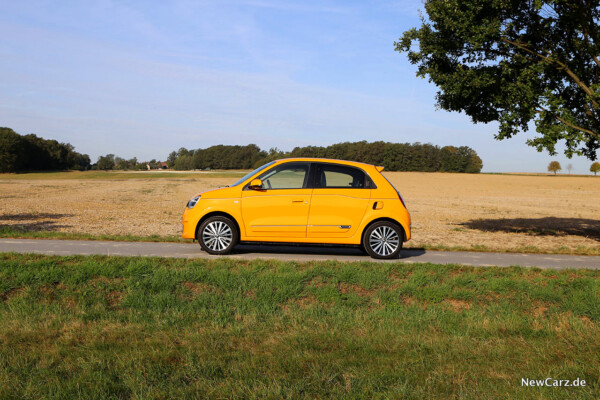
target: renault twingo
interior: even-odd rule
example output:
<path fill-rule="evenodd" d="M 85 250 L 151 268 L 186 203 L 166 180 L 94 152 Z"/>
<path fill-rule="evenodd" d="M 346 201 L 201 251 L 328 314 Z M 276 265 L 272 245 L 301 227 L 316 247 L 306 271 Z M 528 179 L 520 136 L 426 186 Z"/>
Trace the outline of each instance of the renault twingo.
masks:
<path fill-rule="evenodd" d="M 329 244 L 352 245 L 361 246 L 374 258 L 389 259 L 398 257 L 403 243 L 411 238 L 411 223 L 410 216 L 401 195 L 381 173 L 383 168 L 358 162 L 313 158 L 291 158 L 270 162 L 251 172 L 230 186 L 201 193 L 195 196 L 188 202 L 182 218 L 183 228 L 182 238 L 196 239 L 203 250 L 211 254 L 228 254 L 239 242 Z"/>

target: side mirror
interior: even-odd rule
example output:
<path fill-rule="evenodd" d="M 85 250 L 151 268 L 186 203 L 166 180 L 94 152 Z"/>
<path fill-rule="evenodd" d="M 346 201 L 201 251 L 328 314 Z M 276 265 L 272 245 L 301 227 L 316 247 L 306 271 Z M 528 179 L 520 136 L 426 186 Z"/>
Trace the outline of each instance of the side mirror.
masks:
<path fill-rule="evenodd" d="M 252 190 L 261 190 L 263 185 L 262 181 L 259 179 L 253 179 L 248 187 Z"/>

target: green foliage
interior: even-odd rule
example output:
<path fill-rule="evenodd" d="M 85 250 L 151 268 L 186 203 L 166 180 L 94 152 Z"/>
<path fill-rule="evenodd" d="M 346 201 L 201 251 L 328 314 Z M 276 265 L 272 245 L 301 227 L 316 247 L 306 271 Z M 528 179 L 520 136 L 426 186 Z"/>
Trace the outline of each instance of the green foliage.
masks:
<path fill-rule="evenodd" d="M 86 170 L 90 168 L 90 160 L 88 155 L 75 152 L 73 146 L 69 144 L 60 143 L 55 140 L 47 140 L 32 134 L 21 136 L 9 128 L 0 128 L 0 172 L 44 171 L 73 169 L 76 170 Z"/>
<path fill-rule="evenodd" d="M 310 157 L 340 159 L 363 162 L 383 166 L 389 171 L 421 171 L 434 172 L 438 171 L 455 172 L 480 173 L 482 166 L 482 161 L 474 150 L 465 146 L 457 147 L 449 146 L 442 148 L 429 144 L 416 143 L 412 144 L 407 143 L 371 142 L 362 141 L 340 143 L 325 147 L 310 146 L 294 148 L 291 152 L 284 152 L 272 147 L 267 153 L 253 144 L 246 146 L 213 146 L 206 149 L 190 150 L 181 147 L 177 153 L 172 152 L 170 156 L 175 169 L 183 170 L 194 169 L 244 169 L 255 168 L 273 160 L 290 157 Z"/>
<path fill-rule="evenodd" d="M 97 165 L 97 169 L 102 170 L 110 170 L 114 169 L 115 165 L 115 158 L 114 154 L 108 154 L 105 156 L 101 156 L 98 158 Z"/>
<path fill-rule="evenodd" d="M 192 157 L 191 165 L 196 169 L 252 169 L 256 162 L 268 154 L 263 151 L 255 144 L 250 144 L 245 146 L 238 146 L 222 145 L 212 146 L 206 149 L 200 149 L 189 151 L 186 153 Z M 180 148 L 179 157 L 182 156 Z"/>
<path fill-rule="evenodd" d="M 288 155 L 292 157 L 319 157 L 357 161 L 383 166 L 389 171 L 461 172 L 472 173 L 480 173 L 483 164 L 481 160 L 473 149 L 465 146 L 458 147 L 448 146 L 440 148 L 431 144 L 416 143 L 412 144 L 407 143 L 371 142 L 361 141 L 340 143 L 325 147 L 310 146 L 301 148 L 296 146 Z"/>
<path fill-rule="evenodd" d="M 600 164 L 599 162 L 595 162 L 591 165 L 590 170 L 590 171 L 594 173 L 595 176 L 599 171 L 600 173 Z"/>
<path fill-rule="evenodd" d="M 426 77 L 438 87 L 437 104 L 443 110 L 465 112 L 475 122 L 499 122 L 498 139 L 509 138 L 521 131 L 527 131 L 533 121 L 540 136 L 527 141 L 539 151 L 546 150 L 554 156 L 556 143 L 564 140 L 566 145 L 565 153 L 569 158 L 574 154 L 583 155 L 593 160 L 600 145 L 600 26 L 599 0 L 584 1 L 564 0 L 509 1 L 503 0 L 424 0 L 426 15 L 422 20 L 422 26 L 405 32 L 396 44 L 396 51 L 407 53 L 409 61 L 418 66 L 417 76 Z M 413 47 L 416 40 L 418 48 Z"/>
<path fill-rule="evenodd" d="M 550 162 L 547 168 L 549 172 L 554 172 L 555 176 L 557 172 L 563 169 L 558 161 L 553 161 L 551 162 Z"/>

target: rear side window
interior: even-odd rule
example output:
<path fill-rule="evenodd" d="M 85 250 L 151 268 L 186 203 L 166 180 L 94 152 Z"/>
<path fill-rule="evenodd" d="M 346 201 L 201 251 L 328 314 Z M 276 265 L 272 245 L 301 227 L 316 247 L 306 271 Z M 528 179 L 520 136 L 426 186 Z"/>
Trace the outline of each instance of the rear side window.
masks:
<path fill-rule="evenodd" d="M 367 188 L 369 187 L 367 178 L 365 177 L 365 173 L 359 169 L 351 167 L 327 164 L 317 165 L 315 188 Z"/>

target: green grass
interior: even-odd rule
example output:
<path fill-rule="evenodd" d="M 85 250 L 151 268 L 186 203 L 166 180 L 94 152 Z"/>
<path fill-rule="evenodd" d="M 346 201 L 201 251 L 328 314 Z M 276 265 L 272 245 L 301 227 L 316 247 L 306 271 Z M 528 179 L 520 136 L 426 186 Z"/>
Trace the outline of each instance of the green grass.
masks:
<path fill-rule="evenodd" d="M 228 259 L 203 260 L 103 257 L 54 257 L 0 253 L 0 398 L 83 398 L 88 399 L 125 398 L 280 398 L 477 399 L 595 399 L 600 395 L 598 355 L 600 351 L 600 271 L 580 270 L 560 271 L 518 268 L 481 268 L 437 265 L 317 262 L 303 264 L 259 260 L 247 261 Z M 585 379 L 588 386 L 581 388 L 521 388 L 521 378 L 546 379 Z"/>
<path fill-rule="evenodd" d="M 11 174 L 0 174 L 0 181 L 5 180 L 61 180 L 68 179 L 117 180 L 140 179 L 180 178 L 241 178 L 246 172 L 231 171 L 207 172 L 193 172 L 193 171 L 181 173 L 174 172 L 130 171 L 66 171 L 62 172 L 39 172 Z"/>
<path fill-rule="evenodd" d="M 50 239 L 73 240 L 97 240 L 118 241 L 141 242 L 191 242 L 191 239 L 184 239 L 180 236 L 169 236 L 153 235 L 147 236 L 125 235 L 120 235 L 102 234 L 96 235 L 81 233 L 60 232 L 48 231 L 32 231 L 24 230 L 12 227 L 0 226 L 0 238 L 14 238 L 37 239 Z"/>
<path fill-rule="evenodd" d="M 469 246 L 448 246 L 440 244 L 441 245 L 426 245 L 422 247 L 415 247 L 415 249 L 421 249 L 437 251 L 459 251 L 482 252 L 505 253 L 518 253 L 541 254 L 581 255 L 594 256 L 600 256 L 600 248 L 584 246 L 579 246 L 576 248 L 571 248 L 564 246 L 552 249 L 541 249 L 535 246 L 524 246 L 513 248 L 499 249 L 495 248 L 491 248 L 485 245 L 473 244 Z M 403 247 L 407 249 L 411 248 L 410 245 Z"/>

